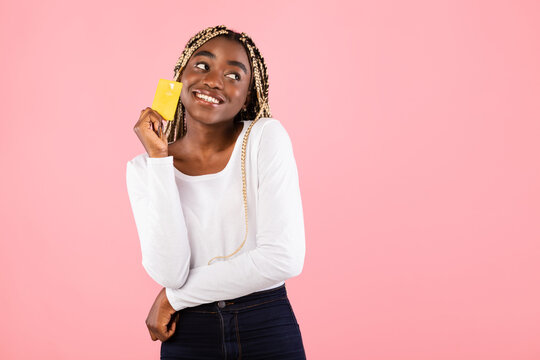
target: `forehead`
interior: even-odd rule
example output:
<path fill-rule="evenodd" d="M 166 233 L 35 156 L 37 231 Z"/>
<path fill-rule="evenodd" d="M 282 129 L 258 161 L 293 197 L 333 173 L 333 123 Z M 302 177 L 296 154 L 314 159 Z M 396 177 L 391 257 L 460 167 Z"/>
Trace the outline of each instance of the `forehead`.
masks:
<path fill-rule="evenodd" d="M 245 63 L 246 65 L 250 63 L 245 49 L 242 44 L 237 41 L 218 36 L 208 41 L 201 46 L 193 53 L 192 58 L 198 52 L 202 50 L 208 51 L 212 53 L 216 56 L 216 60 L 220 60 L 224 61 L 231 60 L 239 61 Z"/>

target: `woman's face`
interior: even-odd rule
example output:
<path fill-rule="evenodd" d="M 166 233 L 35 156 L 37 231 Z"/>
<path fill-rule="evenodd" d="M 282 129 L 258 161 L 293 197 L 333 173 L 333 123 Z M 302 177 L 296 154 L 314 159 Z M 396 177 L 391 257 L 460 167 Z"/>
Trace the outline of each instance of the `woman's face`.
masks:
<path fill-rule="evenodd" d="M 239 42 L 221 37 L 217 37 L 208 41 L 194 52 L 184 69 L 180 80 L 183 84 L 181 95 L 181 100 L 186 110 L 186 115 L 197 121 L 209 124 L 231 121 L 241 109 L 246 102 L 250 84 L 251 74 L 248 56 L 244 48 Z"/>

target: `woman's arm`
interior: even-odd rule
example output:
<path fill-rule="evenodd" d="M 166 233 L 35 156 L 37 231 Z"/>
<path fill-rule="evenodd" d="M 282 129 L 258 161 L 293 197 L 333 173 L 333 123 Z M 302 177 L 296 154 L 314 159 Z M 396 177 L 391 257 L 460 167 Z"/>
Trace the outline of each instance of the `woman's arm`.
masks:
<path fill-rule="evenodd" d="M 179 192 L 175 180 L 172 156 L 157 158 L 149 157 L 146 153 L 138 156 L 127 163 L 126 176 L 127 189 L 139 236 L 142 254 L 142 264 L 150 277 L 163 287 L 178 288 L 182 286 L 188 277 L 191 253 L 186 226 L 180 200 Z"/>
<path fill-rule="evenodd" d="M 215 301 L 235 298 L 269 287 L 287 279 L 298 275 L 302 271 L 305 253 L 305 239 L 303 213 L 297 168 L 290 139 L 285 129 L 275 118 L 264 125 L 258 156 L 259 187 L 258 191 L 256 248 L 245 252 L 225 261 L 218 261 L 208 265 L 191 269 L 188 279 L 182 287 L 178 289 L 167 287 L 166 294 L 171 305 L 177 310 Z"/>

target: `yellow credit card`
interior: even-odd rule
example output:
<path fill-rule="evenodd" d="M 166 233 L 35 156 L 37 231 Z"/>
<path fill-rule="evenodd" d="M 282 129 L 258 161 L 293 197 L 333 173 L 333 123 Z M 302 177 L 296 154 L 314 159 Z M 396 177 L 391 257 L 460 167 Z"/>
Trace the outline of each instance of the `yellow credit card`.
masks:
<path fill-rule="evenodd" d="M 181 91 L 183 84 L 180 82 L 173 81 L 164 79 L 160 79 L 158 83 L 157 89 L 155 95 L 151 108 L 156 111 L 166 120 L 173 121 L 174 117 L 180 96 Z"/>

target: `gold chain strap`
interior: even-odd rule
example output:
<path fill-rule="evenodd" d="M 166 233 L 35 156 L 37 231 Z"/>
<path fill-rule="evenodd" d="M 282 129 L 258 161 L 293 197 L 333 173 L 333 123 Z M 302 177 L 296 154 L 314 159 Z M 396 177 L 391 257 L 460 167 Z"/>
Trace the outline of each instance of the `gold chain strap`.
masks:
<path fill-rule="evenodd" d="M 241 245 L 232 253 L 226 256 L 217 256 L 208 261 L 209 266 L 213 260 L 221 258 L 227 258 L 232 256 L 239 252 L 245 243 L 247 239 L 248 231 L 248 217 L 247 194 L 246 178 L 245 167 L 245 161 L 247 140 L 252 127 L 256 121 L 253 121 L 248 128 L 245 133 L 242 146 L 241 161 L 242 180 L 243 186 L 243 200 L 244 204 L 245 224 L 245 234 L 244 239 Z"/>
<path fill-rule="evenodd" d="M 252 127 L 266 110 L 266 115 L 270 117 L 270 108 L 268 102 L 268 93 L 261 94 L 259 89 L 263 89 L 261 77 L 262 69 L 256 61 L 255 51 L 247 40 L 247 34 L 241 32 L 240 41 L 244 44 L 249 51 L 250 55 L 255 83 L 256 93 L 260 107 L 254 119 L 246 131 L 243 141 L 241 159 L 242 185 L 245 220 L 245 234 L 244 239 L 240 246 L 232 253 L 226 256 L 217 256 L 209 260 L 208 265 L 210 265 L 213 260 L 221 258 L 224 259 L 232 256 L 239 252 L 246 242 L 248 234 L 248 216 L 247 191 L 245 165 L 246 150 L 248 138 Z M 207 41 L 219 35 L 229 34 L 229 30 L 223 25 L 212 28 L 207 28 L 201 33 L 201 37 L 192 44 L 187 52 L 182 54 L 175 65 L 174 80 L 179 82 L 179 76 L 182 70 L 186 65 L 194 51 Z M 171 122 L 167 122 L 165 133 L 168 135 L 171 130 Z"/>
<path fill-rule="evenodd" d="M 232 256 L 239 252 L 244 245 L 247 239 L 248 231 L 248 216 L 247 193 L 246 176 L 245 167 L 245 163 L 247 142 L 251 129 L 258 119 L 260 115 L 264 110 L 266 108 L 266 102 L 263 102 L 264 105 L 262 106 L 254 120 L 247 129 L 243 139 L 241 158 L 242 184 L 243 182 L 243 200 L 244 204 L 245 224 L 245 234 L 244 239 L 240 246 L 232 253 L 228 255 L 224 256 L 217 256 L 208 261 L 209 266 L 213 260 L 221 258 L 227 258 Z"/>

